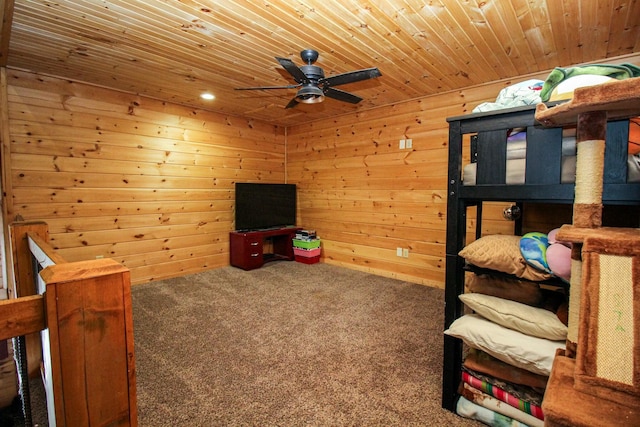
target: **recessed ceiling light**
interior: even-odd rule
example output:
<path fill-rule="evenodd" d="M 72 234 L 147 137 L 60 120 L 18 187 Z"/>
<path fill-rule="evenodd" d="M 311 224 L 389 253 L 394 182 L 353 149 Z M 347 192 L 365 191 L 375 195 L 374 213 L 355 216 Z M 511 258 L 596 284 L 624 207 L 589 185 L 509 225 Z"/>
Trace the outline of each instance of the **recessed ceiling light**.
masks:
<path fill-rule="evenodd" d="M 215 99 L 215 96 L 213 94 L 209 93 L 203 93 L 202 95 L 201 93 L 201 98 L 205 100 L 211 100 Z"/>

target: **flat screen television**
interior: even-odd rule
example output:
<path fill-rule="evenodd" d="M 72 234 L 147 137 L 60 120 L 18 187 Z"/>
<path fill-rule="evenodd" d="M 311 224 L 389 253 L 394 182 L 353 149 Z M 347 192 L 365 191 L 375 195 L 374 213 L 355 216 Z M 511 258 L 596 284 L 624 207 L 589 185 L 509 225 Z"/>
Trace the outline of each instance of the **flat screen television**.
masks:
<path fill-rule="evenodd" d="M 296 184 L 256 183 L 236 183 L 235 188 L 235 230 L 256 230 L 277 228 L 296 225 Z"/>

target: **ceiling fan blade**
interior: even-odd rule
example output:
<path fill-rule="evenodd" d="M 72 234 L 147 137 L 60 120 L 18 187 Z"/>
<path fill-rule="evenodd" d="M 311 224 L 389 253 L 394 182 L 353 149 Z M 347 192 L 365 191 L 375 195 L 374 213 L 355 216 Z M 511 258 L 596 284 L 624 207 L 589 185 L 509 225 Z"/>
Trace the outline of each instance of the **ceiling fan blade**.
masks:
<path fill-rule="evenodd" d="M 355 104 L 361 102 L 362 98 L 353 94 L 337 89 L 329 87 L 324 90 L 325 96 L 341 101 L 350 103 Z"/>
<path fill-rule="evenodd" d="M 301 84 L 297 84 L 297 85 L 274 86 L 253 87 L 250 87 L 236 88 L 233 90 L 258 90 L 279 89 L 290 89 L 297 88 L 301 86 Z"/>
<path fill-rule="evenodd" d="M 382 76 L 378 68 L 370 68 L 366 69 L 349 72 L 328 77 L 320 80 L 320 83 L 324 84 L 328 84 L 330 86 L 336 86 L 356 82 L 378 77 Z"/>
<path fill-rule="evenodd" d="M 286 105 L 285 109 L 287 109 L 295 107 L 299 102 L 295 100 L 297 99 L 295 97 Z"/>
<path fill-rule="evenodd" d="M 294 79 L 297 83 L 301 83 L 307 80 L 307 78 L 303 71 L 292 61 L 286 58 L 276 57 L 276 59 L 281 65 Z"/>

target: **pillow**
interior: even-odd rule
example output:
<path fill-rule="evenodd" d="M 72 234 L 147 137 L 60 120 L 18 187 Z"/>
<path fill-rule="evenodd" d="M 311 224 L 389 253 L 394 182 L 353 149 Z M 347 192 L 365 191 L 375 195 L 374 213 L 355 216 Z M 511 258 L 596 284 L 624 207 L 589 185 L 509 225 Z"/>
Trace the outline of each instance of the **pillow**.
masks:
<path fill-rule="evenodd" d="M 548 244 L 558 243 L 559 241 L 556 236 L 557 236 L 557 234 L 560 230 L 560 228 L 555 228 L 550 231 L 549 232 L 547 236 Z"/>
<path fill-rule="evenodd" d="M 531 336 L 553 340 L 566 340 L 567 334 L 567 328 L 553 312 L 541 308 L 533 307 L 513 301 L 482 294 L 473 293 L 459 295 L 460 300 L 467 306 L 483 317 L 505 327 L 518 331 Z"/>
<path fill-rule="evenodd" d="M 596 85 L 615 80 L 614 77 L 592 73 L 594 74 L 577 74 L 569 77 L 561 81 L 552 91 L 550 95 L 549 101 L 555 101 L 571 99 L 576 88 Z"/>
<path fill-rule="evenodd" d="M 568 301 L 568 297 L 566 292 L 562 289 L 557 289 L 541 288 L 541 292 L 543 296 L 541 303 L 538 307 L 557 314 L 563 304 L 564 304 Z"/>
<path fill-rule="evenodd" d="M 552 273 L 556 276 L 567 282 L 570 282 L 571 268 L 571 251 L 572 243 L 560 241 L 556 239 L 556 234 L 561 229 L 557 228 L 549 231 L 548 238 L 549 245 L 547 248 L 546 253 L 547 263 Z"/>
<path fill-rule="evenodd" d="M 519 243 L 520 250 L 523 257 L 528 264 L 539 270 L 550 273 L 549 267 L 547 261 L 546 251 L 549 244 L 548 239 L 546 234 L 539 232 L 530 232 L 522 236 Z"/>
<path fill-rule="evenodd" d="M 520 278 L 537 281 L 549 279 L 553 276 L 548 273 L 541 271 L 527 264 L 521 254 L 519 245 L 521 237 L 510 235 L 487 235 L 465 246 L 459 253 L 468 262 L 478 267 L 491 269 L 514 275 Z"/>
<path fill-rule="evenodd" d="M 548 377 L 530 372 L 506 363 L 482 351 L 475 349 L 470 349 L 463 363 L 464 367 L 508 382 L 533 388 L 536 392 L 544 393 L 548 381 Z"/>
<path fill-rule="evenodd" d="M 540 306 L 543 296 L 538 283 L 500 277 L 482 274 L 480 275 L 469 272 L 465 276 L 465 288 L 466 292 L 472 292 L 489 295 L 514 301 L 533 306 Z"/>
<path fill-rule="evenodd" d="M 548 265 L 553 274 L 567 282 L 570 282 L 571 272 L 571 249 L 563 244 L 559 243 L 552 243 L 547 249 L 547 259 Z"/>
<path fill-rule="evenodd" d="M 549 376 L 556 351 L 565 348 L 565 341 L 553 341 L 530 336 L 501 326 L 486 319 L 476 314 L 467 314 L 455 320 L 452 324 L 444 333 L 448 335 L 462 339 L 466 345 L 483 351 L 504 362 L 540 375 Z"/>

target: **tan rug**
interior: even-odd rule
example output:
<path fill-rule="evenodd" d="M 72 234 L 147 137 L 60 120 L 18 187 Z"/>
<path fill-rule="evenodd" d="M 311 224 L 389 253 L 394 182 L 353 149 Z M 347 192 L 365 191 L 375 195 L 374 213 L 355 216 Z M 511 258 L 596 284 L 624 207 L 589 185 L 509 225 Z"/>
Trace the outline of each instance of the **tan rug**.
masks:
<path fill-rule="evenodd" d="M 388 426 L 480 426 L 475 422 L 464 419 L 440 408 L 444 291 L 324 264 L 307 265 L 294 262 L 277 262 L 249 272 L 230 267 L 185 277 L 135 286 L 132 291 L 137 365 L 139 422 L 141 426 Z"/>

